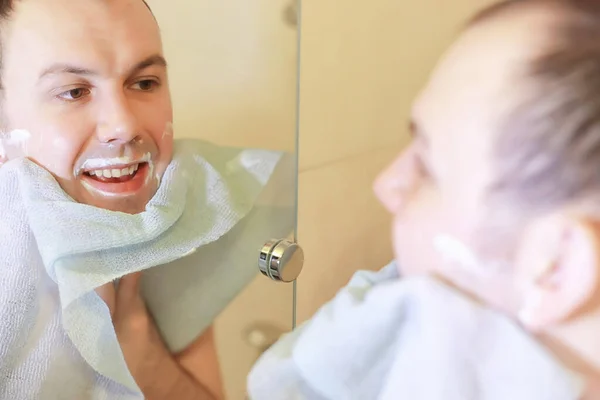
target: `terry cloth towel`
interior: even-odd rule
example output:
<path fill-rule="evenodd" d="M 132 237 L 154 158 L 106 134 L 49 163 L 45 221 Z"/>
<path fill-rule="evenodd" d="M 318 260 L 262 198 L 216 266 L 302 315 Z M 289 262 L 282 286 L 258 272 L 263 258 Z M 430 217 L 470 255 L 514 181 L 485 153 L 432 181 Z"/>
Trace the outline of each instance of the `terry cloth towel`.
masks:
<path fill-rule="evenodd" d="M 141 214 L 131 215 L 105 210 L 74 202 L 46 170 L 25 159 L 12 160 L 0 168 L 0 343 L 0 399 L 70 399 L 79 398 L 112 399 L 140 398 L 141 394 L 126 366 L 107 308 L 94 289 L 130 273 L 145 270 L 141 289 L 169 347 L 174 351 L 181 350 L 199 336 L 225 306 L 258 272 L 256 262 L 261 243 L 275 235 L 285 236 L 292 230 L 295 219 L 293 186 L 281 188 L 295 173 L 293 160 L 280 152 L 221 147 L 198 140 L 176 141 L 174 157 L 163 177 L 159 190 Z"/>
<path fill-rule="evenodd" d="M 378 273 L 358 272 L 347 286 L 309 321 L 274 345 L 263 355 L 249 376 L 248 383 L 249 398 L 253 400 L 545 400 L 578 400 L 581 396 L 583 383 L 579 377 L 566 368 L 508 318 L 476 303 L 450 288 L 430 278 L 398 279 L 395 265 L 391 264 Z"/>

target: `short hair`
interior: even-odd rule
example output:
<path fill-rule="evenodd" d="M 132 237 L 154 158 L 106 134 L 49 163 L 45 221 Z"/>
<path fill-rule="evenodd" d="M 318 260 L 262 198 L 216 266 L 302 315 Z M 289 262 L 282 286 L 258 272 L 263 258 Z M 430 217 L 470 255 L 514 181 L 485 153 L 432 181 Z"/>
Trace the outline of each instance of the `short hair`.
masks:
<path fill-rule="evenodd" d="M 600 0 L 507 0 L 495 4 L 477 14 L 469 24 L 479 24 L 523 5 L 556 5 L 556 12 L 560 13 L 557 24 L 548 28 L 551 36 L 550 45 L 546 48 L 526 66 L 524 78 L 532 90 L 502 118 L 492 149 L 492 157 L 494 180 L 488 194 L 493 205 L 497 199 L 512 208 L 513 205 L 527 212 L 546 212 L 556 208 L 591 200 L 600 200 Z"/>
<path fill-rule="evenodd" d="M 3 46 L 1 32 L 4 28 L 6 23 L 10 18 L 14 10 L 14 6 L 15 2 L 20 0 L 0 0 L 0 89 L 2 89 L 2 83 L 3 61 Z M 142 0 L 150 12 L 154 15 L 151 9 L 146 0 Z"/>

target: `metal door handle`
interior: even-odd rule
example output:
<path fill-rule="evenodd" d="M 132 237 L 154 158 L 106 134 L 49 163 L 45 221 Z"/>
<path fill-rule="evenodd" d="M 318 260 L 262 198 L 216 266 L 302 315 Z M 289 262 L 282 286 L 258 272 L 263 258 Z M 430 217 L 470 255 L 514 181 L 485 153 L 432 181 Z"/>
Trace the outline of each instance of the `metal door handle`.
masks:
<path fill-rule="evenodd" d="M 302 271 L 304 259 L 304 254 L 302 248 L 296 243 L 286 239 L 273 239 L 264 244 L 260 252 L 258 263 L 261 273 L 273 280 L 287 283 L 295 281 Z"/>

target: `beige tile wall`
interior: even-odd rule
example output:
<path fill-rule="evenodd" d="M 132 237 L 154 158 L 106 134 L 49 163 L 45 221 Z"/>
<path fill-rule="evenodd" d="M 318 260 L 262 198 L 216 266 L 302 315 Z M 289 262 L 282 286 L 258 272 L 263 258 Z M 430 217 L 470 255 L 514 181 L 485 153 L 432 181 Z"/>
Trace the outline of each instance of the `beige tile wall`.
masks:
<path fill-rule="evenodd" d="M 302 6 L 300 151 L 299 241 L 305 250 L 306 260 L 304 270 L 298 282 L 298 316 L 300 321 L 309 317 L 346 282 L 356 269 L 378 269 L 392 258 L 389 241 L 389 219 L 371 193 L 371 184 L 378 171 L 397 154 L 408 139 L 406 128 L 411 103 L 418 90 L 425 82 L 435 62 L 468 16 L 490 0 L 421 0 L 417 1 L 377 0 L 366 1 L 304 0 Z"/>

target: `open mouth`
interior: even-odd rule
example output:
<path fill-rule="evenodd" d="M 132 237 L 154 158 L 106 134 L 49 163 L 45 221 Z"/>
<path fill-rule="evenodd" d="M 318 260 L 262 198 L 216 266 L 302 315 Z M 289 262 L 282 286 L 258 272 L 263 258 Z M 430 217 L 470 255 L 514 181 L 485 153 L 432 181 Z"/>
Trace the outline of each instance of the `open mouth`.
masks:
<path fill-rule="evenodd" d="M 84 170 L 80 176 L 85 186 L 96 191 L 102 192 L 103 194 L 118 195 L 126 195 L 133 194 L 143 187 L 146 181 L 146 178 L 149 172 L 149 162 L 141 162 L 127 165 L 120 165 L 108 166 L 103 168 Z"/>

